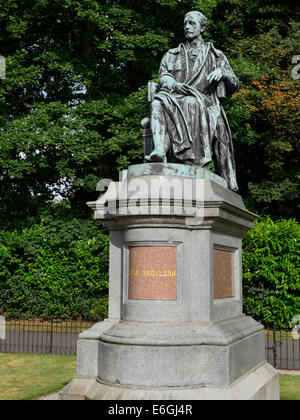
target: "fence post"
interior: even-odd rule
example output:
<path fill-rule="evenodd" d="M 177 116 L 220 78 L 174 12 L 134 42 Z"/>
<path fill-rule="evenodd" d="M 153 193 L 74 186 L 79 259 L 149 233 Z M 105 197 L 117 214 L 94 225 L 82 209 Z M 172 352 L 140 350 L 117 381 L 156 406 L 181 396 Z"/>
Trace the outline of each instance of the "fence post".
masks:
<path fill-rule="evenodd" d="M 276 333 L 275 320 L 273 323 L 273 347 L 272 345 L 273 350 L 274 364 L 274 368 L 277 369 L 277 348 L 276 337 Z"/>
<path fill-rule="evenodd" d="M 51 321 L 50 337 L 49 353 L 51 354 L 52 353 L 53 345 L 53 318 Z"/>

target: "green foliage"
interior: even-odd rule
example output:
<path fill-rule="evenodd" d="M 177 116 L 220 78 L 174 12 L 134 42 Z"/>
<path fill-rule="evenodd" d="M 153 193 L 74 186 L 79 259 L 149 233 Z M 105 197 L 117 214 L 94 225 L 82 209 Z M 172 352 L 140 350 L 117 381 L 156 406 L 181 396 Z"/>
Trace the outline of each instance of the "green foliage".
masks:
<path fill-rule="evenodd" d="M 275 222 L 268 218 L 255 222 L 255 228 L 249 231 L 243 241 L 243 263 L 244 307 L 245 312 L 250 315 L 259 320 L 263 320 L 269 323 L 275 321 L 278 327 L 284 327 L 288 326 L 294 316 L 300 314 L 300 270 L 299 266 L 300 248 L 300 225 L 294 220 L 280 220 Z"/>
<path fill-rule="evenodd" d="M 291 78 L 291 58 L 294 54 L 293 43 L 299 31 L 295 30 L 295 25 L 291 25 L 288 37 L 280 35 L 279 29 L 273 29 L 266 33 L 250 38 L 241 40 L 238 44 L 236 54 L 241 55 L 242 51 L 247 50 L 248 54 L 247 63 L 252 63 L 248 68 L 253 75 L 236 68 L 243 83 L 239 93 L 234 97 L 235 107 L 230 110 L 230 114 L 233 121 L 238 120 L 233 112 L 237 104 L 245 111 L 243 128 L 238 128 L 233 133 L 237 147 L 237 159 L 241 183 L 241 188 L 255 203 L 256 211 L 275 216 L 283 215 L 287 217 L 297 216 L 297 204 L 299 193 L 299 165 L 300 145 L 298 132 L 300 128 L 298 87 L 300 82 Z M 233 59 L 233 65 L 240 66 L 240 58 Z M 243 161 L 243 155 L 251 158 Z"/>
<path fill-rule="evenodd" d="M 80 219 L 54 218 L 48 215 L 41 220 L 40 224 L 30 228 L 26 228 L 21 232 L 1 232 L 0 237 L 0 283 L 1 287 L 0 302 L 0 312 L 14 318 L 19 317 L 50 319 L 57 318 L 61 319 L 76 318 L 80 317 L 95 320 L 103 318 L 107 312 L 108 266 L 108 250 L 109 244 L 107 235 L 99 232 L 99 227 L 96 222 Z"/>
<path fill-rule="evenodd" d="M 212 34 L 217 44 L 223 42 L 223 49 L 228 51 L 230 61 L 241 82 L 241 89 L 226 106 L 233 134 L 240 191 L 253 210 L 262 215 L 269 214 L 276 218 L 281 217 L 298 217 L 299 177 L 300 179 L 299 164 L 300 149 L 299 134 L 300 111 L 299 102 L 299 81 L 292 78 L 292 58 L 299 50 L 299 24 L 296 19 L 300 12 L 293 1 L 278 1 L 275 6 L 269 1 L 260 1 L 220 0 L 212 16 L 215 23 Z M 218 21 L 222 14 L 223 22 Z"/>
<path fill-rule="evenodd" d="M 83 0 L 0 0 L 0 53 L 7 58 L 7 78 L 0 82 L 0 227 L 17 223 L 25 218 L 37 216 L 59 193 L 85 218 L 89 213 L 84 203 L 94 197 L 95 186 L 99 178 L 118 178 L 118 169 L 125 169 L 129 164 L 141 162 L 143 150 L 140 121 L 149 111 L 146 92 L 147 82 L 157 77 L 160 60 L 164 52 L 182 41 L 183 33 L 182 23 L 185 12 L 200 9 L 210 20 L 205 37 L 226 53 L 241 81 L 242 93 L 234 97 L 226 106 L 233 133 L 240 190 L 243 196 L 259 213 L 280 216 L 296 217 L 296 203 L 299 181 L 299 107 L 296 100 L 299 82 L 291 78 L 292 56 L 298 53 L 299 35 L 298 10 L 294 1 L 280 0 L 275 4 L 269 0 L 139 0 L 135 2 L 127 0 Z M 287 196 L 289 211 L 285 211 Z"/>

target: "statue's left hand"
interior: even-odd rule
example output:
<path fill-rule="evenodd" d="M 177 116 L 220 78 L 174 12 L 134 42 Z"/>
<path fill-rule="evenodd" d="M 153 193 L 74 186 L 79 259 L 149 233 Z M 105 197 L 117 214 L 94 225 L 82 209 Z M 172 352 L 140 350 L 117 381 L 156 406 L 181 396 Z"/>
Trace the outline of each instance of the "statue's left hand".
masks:
<path fill-rule="evenodd" d="M 207 76 L 207 79 L 209 83 L 210 84 L 214 82 L 219 82 L 223 77 L 223 73 L 221 68 L 218 68 L 215 70 Z"/>

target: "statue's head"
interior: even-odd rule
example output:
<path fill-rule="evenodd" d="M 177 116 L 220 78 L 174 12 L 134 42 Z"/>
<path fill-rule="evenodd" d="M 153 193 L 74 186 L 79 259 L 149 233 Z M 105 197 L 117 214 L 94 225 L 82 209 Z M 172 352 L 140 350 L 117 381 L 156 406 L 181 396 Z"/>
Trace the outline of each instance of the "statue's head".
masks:
<path fill-rule="evenodd" d="M 184 22 L 184 30 L 187 40 L 191 40 L 196 38 L 200 36 L 200 35 L 204 33 L 207 25 L 207 20 L 206 18 L 201 12 L 197 11 L 190 11 L 185 15 Z"/>

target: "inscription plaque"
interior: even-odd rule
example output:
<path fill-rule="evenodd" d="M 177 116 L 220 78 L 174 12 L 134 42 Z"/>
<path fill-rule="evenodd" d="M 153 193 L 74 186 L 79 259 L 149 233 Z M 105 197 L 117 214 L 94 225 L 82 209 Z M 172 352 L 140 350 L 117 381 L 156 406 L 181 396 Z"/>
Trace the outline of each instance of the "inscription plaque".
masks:
<path fill-rule="evenodd" d="M 234 254 L 233 252 L 214 249 L 214 254 L 213 265 L 214 269 L 213 273 L 214 279 L 214 299 L 218 299 L 229 298 L 234 297 L 235 292 L 234 289 Z"/>
<path fill-rule="evenodd" d="M 129 248 L 129 265 L 128 288 L 128 299 L 153 300 L 176 300 L 177 296 L 177 248 L 174 246 L 138 246 Z"/>

